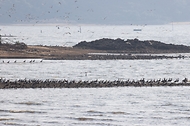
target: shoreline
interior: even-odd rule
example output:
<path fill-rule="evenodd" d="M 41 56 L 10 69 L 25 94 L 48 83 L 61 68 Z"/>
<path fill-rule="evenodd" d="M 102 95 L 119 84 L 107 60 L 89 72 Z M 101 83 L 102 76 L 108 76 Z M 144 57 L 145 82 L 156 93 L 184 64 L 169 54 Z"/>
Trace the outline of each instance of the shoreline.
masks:
<path fill-rule="evenodd" d="M 14 44 L 4 43 L 0 43 L 0 58 L 16 58 L 14 59 L 20 58 L 24 59 L 23 58 L 27 59 L 31 58 L 40 59 L 47 60 L 45 59 L 52 60 L 115 60 L 120 59 L 124 60 L 139 59 L 157 59 L 180 58 L 188 58 L 182 55 L 178 56 L 174 56 L 158 55 L 155 54 L 170 54 L 174 53 L 178 54 L 183 53 L 190 53 L 190 46 L 179 45 L 167 44 L 157 41 L 149 40 L 145 41 L 141 41 L 137 39 L 132 39 L 124 40 L 117 38 L 119 39 L 108 39 L 104 38 L 102 39 L 101 39 L 89 42 L 84 41 L 79 43 L 72 47 L 56 46 L 31 45 L 26 45 L 25 43 L 15 42 Z M 149 54 L 147 55 L 141 55 L 143 54 Z M 101 55 L 103 54 L 108 54 L 106 55 Z"/>
<path fill-rule="evenodd" d="M 29 80 L 23 79 L 25 80 L 18 80 L 12 81 L 4 79 L 0 79 L 0 89 L 17 89 L 22 88 L 20 89 L 34 88 L 32 89 L 39 88 L 102 88 L 121 87 L 158 87 L 163 86 L 161 87 L 171 86 L 169 87 L 176 86 L 190 86 L 190 83 L 187 78 L 184 78 L 180 83 L 178 79 L 176 80 L 169 79 L 149 80 L 147 81 L 143 79 L 135 81 L 133 80 L 125 80 L 127 81 L 121 80 L 110 81 L 104 80 L 85 81 L 79 81 L 71 80 L 73 81 L 63 80 L 49 80 L 49 79 L 42 81 L 44 80 Z"/>
<path fill-rule="evenodd" d="M 68 47 L 54 46 L 48 46 L 34 45 L 30 45 L 26 47 L 28 48 L 23 49 L 3 48 L 3 45 L 0 49 L 0 59 L 34 59 L 53 60 L 126 60 L 145 59 L 166 59 L 181 58 L 179 59 L 189 58 L 189 57 L 182 55 L 181 54 L 181 53 L 185 54 L 190 53 L 190 51 L 179 51 L 175 50 L 165 51 L 148 51 L 144 52 L 140 51 L 123 51 L 115 50 L 117 51 L 102 50 L 84 49 Z M 179 54 L 178 56 L 171 56 L 167 54 L 174 54 L 172 53 Z M 164 55 L 159 55 L 162 54 Z"/>

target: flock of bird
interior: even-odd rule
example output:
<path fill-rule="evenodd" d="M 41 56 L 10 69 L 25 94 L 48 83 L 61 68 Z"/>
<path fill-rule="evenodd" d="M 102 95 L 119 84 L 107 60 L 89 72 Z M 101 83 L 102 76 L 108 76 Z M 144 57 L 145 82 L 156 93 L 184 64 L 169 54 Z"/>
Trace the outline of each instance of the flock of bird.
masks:
<path fill-rule="evenodd" d="M 51 22 L 50 18 L 54 20 L 56 22 L 57 18 L 59 23 L 59 21 L 60 21 L 66 24 L 68 24 L 72 22 L 75 20 L 74 22 L 80 22 L 80 20 L 84 20 L 82 16 L 82 15 L 77 14 L 73 13 L 76 12 L 80 9 L 84 9 L 80 6 L 78 5 L 82 4 L 77 0 L 73 0 L 68 3 L 69 4 L 73 3 L 72 8 L 74 8 L 75 9 L 71 11 L 67 11 L 65 8 L 65 4 L 66 2 L 62 0 L 58 0 L 55 2 L 50 2 L 54 4 L 50 4 L 49 2 L 45 1 L 39 2 L 35 2 L 37 3 L 36 5 L 40 7 L 38 8 L 44 8 L 42 12 L 39 12 L 39 14 L 33 14 L 33 12 L 27 12 L 26 10 L 26 13 L 22 18 L 18 16 L 17 18 L 16 15 L 20 10 L 20 6 L 18 1 L 16 4 L 16 2 L 9 5 L 9 8 L 7 8 L 7 12 L 3 14 L 3 11 L 0 15 L 0 18 L 2 15 L 6 15 L 17 23 L 29 23 L 35 25 L 42 23 Z M 56 24 L 55 27 L 56 29 L 61 30 L 63 36 L 71 36 L 72 34 L 71 30 L 70 30 L 69 26 L 64 26 L 64 28 L 63 28 L 59 25 Z M 91 14 L 95 12 L 93 9 L 94 8 L 87 7 L 86 10 L 87 14 Z M 6 8 L 4 7 L 3 6 L 4 1 L 5 3 L 8 1 L 4 0 L 0 0 L 0 11 Z M 102 20 L 107 20 L 107 15 L 106 15 L 102 17 Z M 91 33 L 91 37 L 92 37 L 94 33 L 93 31 L 88 31 Z M 76 32 L 81 33 L 81 26 L 78 31 Z M 21 40 L 27 40 L 30 38 L 25 38 Z M 41 29 L 40 32 L 41 33 L 45 32 Z M 75 17 L 75 19 L 70 19 L 72 18 L 70 17 Z M 42 21 L 41 17 L 44 17 Z"/>
<path fill-rule="evenodd" d="M 16 21 L 14 22 L 21 23 L 33 23 L 37 24 L 38 23 L 42 23 L 51 21 L 51 19 L 64 19 L 64 22 L 70 22 L 69 19 L 72 13 L 70 12 L 66 12 L 66 9 L 64 12 L 65 5 L 61 2 L 63 1 L 58 1 L 53 5 L 51 5 L 47 2 L 42 1 L 44 2 L 38 3 L 39 8 L 44 8 L 44 11 L 38 13 L 38 15 L 34 14 L 31 12 L 26 13 L 24 17 L 20 18 L 21 17 L 16 17 L 15 13 L 20 13 L 17 11 L 20 11 L 20 7 L 19 3 L 13 3 L 11 6 L 10 4 L 8 9 L 7 7 L 7 10 L 0 14 L 0 17 L 4 15 L 6 15 L 10 18 L 11 18 Z M 5 0 L 1 0 L 0 3 L 0 10 L 4 9 L 3 5 L 5 5 L 2 3 L 6 2 Z M 79 9 L 79 5 L 77 5 L 78 0 L 75 0 L 72 2 L 76 4 L 75 8 L 78 9 Z M 77 15 L 76 16 L 77 20 L 81 20 L 81 16 Z M 92 11 L 88 11 L 93 9 L 87 9 L 87 12 L 94 12 Z M 39 19 L 42 17 L 47 17 L 44 19 Z M 27 3 L 28 5 L 30 4 L 28 3 Z M 50 15 L 51 14 L 53 15 Z M 49 17 L 51 18 L 48 18 Z"/>
<path fill-rule="evenodd" d="M 20 7 L 19 2 L 17 3 L 13 3 L 8 6 L 5 7 L 9 7 L 5 9 L 4 4 L 4 2 L 6 6 L 8 1 L 2 0 L 0 0 L 0 12 L 1 10 L 5 10 L 0 13 L 0 19 L 4 15 L 8 16 L 8 18 L 10 18 L 17 23 L 29 23 L 34 25 L 38 24 L 51 22 L 51 18 L 52 19 L 56 22 L 57 19 L 61 19 L 63 23 L 70 23 L 70 16 L 74 16 L 72 14 L 74 13 L 70 12 L 66 12 L 66 10 L 64 10 L 65 6 L 65 3 L 63 3 L 64 1 L 51 2 L 53 3 L 52 5 L 45 1 L 41 2 L 40 1 L 38 2 L 37 3 L 40 8 L 42 7 L 44 11 L 40 12 L 39 13 L 34 15 L 33 12 L 27 12 L 26 10 L 26 15 L 25 13 L 24 17 L 16 17 L 16 13 L 20 13 L 17 11 L 20 11 Z M 70 30 L 69 26 L 64 26 L 65 28 L 63 31 L 62 35 L 64 36 L 66 35 L 70 36 L 72 34 Z M 78 9 L 80 8 L 78 4 L 77 5 L 78 1 L 77 0 L 73 0 L 73 4 L 75 4 L 75 8 Z M 75 15 L 77 19 L 76 19 L 77 21 L 81 20 L 81 16 L 77 15 Z M 61 27 L 60 25 L 55 25 L 55 26 L 58 30 L 62 28 Z M 79 28 L 78 32 L 81 32 L 81 28 Z M 43 30 L 40 30 L 40 33 L 43 33 Z M 93 10 L 92 9 L 88 9 L 87 12 L 89 12 L 89 10 Z M 41 17 L 45 17 L 44 19 L 40 19 Z M 93 12 L 94 11 L 90 11 L 91 12 L 89 13 Z M 21 39 L 24 40 L 26 39 Z M 2 40 L 5 41 L 7 40 Z M 75 11 L 77 11 L 76 9 Z M 7 41 L 9 41 L 8 39 Z"/>
<path fill-rule="evenodd" d="M 142 79 L 142 80 L 133 81 L 129 80 L 124 81 L 120 80 L 111 81 L 103 80 L 84 81 L 80 81 L 72 80 L 71 81 L 67 80 L 48 80 L 50 79 L 44 80 L 35 80 L 21 79 L 13 81 L 0 78 L 0 89 L 15 88 L 91 88 L 114 87 L 123 87 L 130 86 L 137 87 L 141 87 L 146 86 L 144 87 L 162 86 L 190 86 L 190 83 L 189 83 L 187 78 L 183 79 L 182 82 L 179 82 L 179 80 L 176 80 L 176 82 L 173 82 L 170 78 L 169 80 L 165 79 L 161 80 L 162 79 L 156 80 L 152 80 L 146 81 Z"/>
<path fill-rule="evenodd" d="M 28 60 L 30 61 L 24 60 L 23 63 L 28 63 L 26 62 L 30 63 L 41 62 L 43 62 L 43 60 L 38 61 L 36 60 Z M 10 60 L 6 61 L 3 60 L 2 63 L 9 63 L 7 64 L 11 63 L 11 62 Z M 12 64 L 13 63 L 17 63 L 17 60 L 16 60 L 12 61 Z"/>

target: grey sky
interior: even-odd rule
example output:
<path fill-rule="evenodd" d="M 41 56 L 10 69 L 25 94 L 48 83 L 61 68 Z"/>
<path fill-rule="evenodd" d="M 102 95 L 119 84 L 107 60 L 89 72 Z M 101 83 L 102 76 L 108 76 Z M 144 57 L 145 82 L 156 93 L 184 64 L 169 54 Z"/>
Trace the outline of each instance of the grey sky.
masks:
<path fill-rule="evenodd" d="M 94 24 L 114 24 L 118 25 L 129 24 L 163 24 L 173 22 L 190 22 L 190 15 L 189 17 L 190 10 L 190 0 L 0 0 L 0 23 L 57 23 L 55 22 L 64 23 L 71 23 Z"/>

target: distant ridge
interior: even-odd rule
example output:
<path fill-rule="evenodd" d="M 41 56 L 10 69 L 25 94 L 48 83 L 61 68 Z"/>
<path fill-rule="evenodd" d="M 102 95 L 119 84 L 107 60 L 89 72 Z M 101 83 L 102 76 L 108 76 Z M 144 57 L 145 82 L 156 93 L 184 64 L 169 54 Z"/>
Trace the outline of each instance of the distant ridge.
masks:
<path fill-rule="evenodd" d="M 126 40 L 120 39 L 112 39 L 104 38 L 102 39 L 101 39 L 89 42 L 83 41 L 79 43 L 72 47 L 75 47 L 73 48 L 91 49 L 99 50 L 116 51 L 129 51 L 146 52 L 182 52 L 190 52 L 190 47 L 188 46 L 182 45 L 166 44 L 162 42 L 151 40 L 141 41 L 137 39 L 130 39 Z"/>

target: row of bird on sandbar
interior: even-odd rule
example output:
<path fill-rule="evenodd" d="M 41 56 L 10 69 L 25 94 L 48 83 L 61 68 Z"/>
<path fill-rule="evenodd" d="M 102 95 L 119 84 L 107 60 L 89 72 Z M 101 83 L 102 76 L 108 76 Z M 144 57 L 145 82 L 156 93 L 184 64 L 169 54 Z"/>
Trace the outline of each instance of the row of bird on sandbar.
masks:
<path fill-rule="evenodd" d="M 28 62 L 29 63 L 42 62 L 43 62 L 43 60 L 37 61 L 39 60 L 25 60 L 21 62 L 26 63 Z M 17 60 L 11 61 L 10 60 L 6 61 L 3 60 L 2 63 L 12 63 L 10 62 L 15 63 L 17 63 Z"/>

